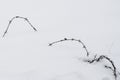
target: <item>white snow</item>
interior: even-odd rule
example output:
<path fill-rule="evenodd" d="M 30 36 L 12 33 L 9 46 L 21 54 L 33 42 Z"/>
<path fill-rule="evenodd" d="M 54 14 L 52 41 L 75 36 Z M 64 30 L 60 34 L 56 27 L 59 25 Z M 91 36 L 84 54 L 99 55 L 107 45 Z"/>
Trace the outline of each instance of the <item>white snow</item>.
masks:
<path fill-rule="evenodd" d="M 72 42 L 70 41 L 66 42 L 58 43 L 52 46 L 48 46 L 49 43 L 66 38 L 72 38 L 79 39 L 83 41 L 87 47 L 90 53 L 91 54 L 89 58 L 93 58 L 94 54 L 102 55 L 100 54 L 107 55 L 112 60 L 113 60 L 118 71 L 120 71 L 120 57 L 119 59 L 120 53 L 120 36 L 119 38 L 120 30 L 120 0 L 0 0 L 0 80 L 114 80 L 114 77 L 112 71 L 104 68 L 104 64 L 111 65 L 105 61 L 102 61 L 99 63 L 90 64 L 83 62 L 83 59 L 87 59 L 86 54 L 84 50 L 81 45 L 76 42 Z M 34 31 L 25 20 L 15 19 L 11 24 L 7 34 L 2 39 L 2 36 L 11 18 L 17 16 L 28 18 L 31 23 L 39 32 L 34 32 Z M 120 80 L 120 78 L 116 79 Z"/>
<path fill-rule="evenodd" d="M 6 36 L 6 37 L 0 40 L 0 53 L 1 51 L 0 58 L 0 80 L 114 80 L 114 75 L 113 77 L 112 71 L 105 69 L 103 65 L 105 62 L 101 63 L 91 64 L 86 63 L 81 59 L 85 59 L 86 54 L 80 45 L 76 45 L 79 43 L 68 41 L 70 42 L 65 42 L 59 43 L 53 46 L 48 46 L 49 41 L 50 41 L 49 37 L 41 36 L 39 32 L 38 33 L 34 33 L 23 35 L 17 37 L 13 37 L 11 38 Z"/>

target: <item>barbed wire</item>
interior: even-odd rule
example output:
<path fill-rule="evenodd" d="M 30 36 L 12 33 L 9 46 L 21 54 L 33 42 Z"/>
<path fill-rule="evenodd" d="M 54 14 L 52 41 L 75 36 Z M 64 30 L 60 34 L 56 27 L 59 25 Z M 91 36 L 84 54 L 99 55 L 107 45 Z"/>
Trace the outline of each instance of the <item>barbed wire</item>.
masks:
<path fill-rule="evenodd" d="M 25 20 L 33 29 L 34 31 L 38 31 L 37 30 L 31 23 L 27 18 L 19 16 L 16 16 L 14 17 L 10 20 L 4 33 L 2 37 L 4 37 L 7 33 L 10 26 L 13 21 L 17 18 Z"/>
<path fill-rule="evenodd" d="M 89 53 L 87 48 L 84 43 L 80 40 L 79 40 L 72 38 L 73 39 L 64 38 L 64 39 L 50 43 L 49 42 L 49 46 L 52 46 L 54 44 L 65 41 L 76 41 L 80 43 L 81 45 L 82 43 L 82 45 L 85 50 L 87 54 L 88 57 L 89 55 Z"/>
<path fill-rule="evenodd" d="M 99 62 L 104 59 L 105 61 L 106 59 L 109 63 L 110 61 L 110 63 L 112 66 L 113 67 L 106 65 L 104 67 L 111 70 L 112 71 L 115 78 L 115 80 L 117 80 L 117 70 L 113 61 L 108 57 L 104 55 L 100 55 L 97 59 L 97 55 L 96 54 L 92 60 L 87 59 L 83 61 L 86 62 L 90 63 L 90 64 L 95 62 Z M 118 71 L 118 73 L 119 73 L 119 72 Z"/>

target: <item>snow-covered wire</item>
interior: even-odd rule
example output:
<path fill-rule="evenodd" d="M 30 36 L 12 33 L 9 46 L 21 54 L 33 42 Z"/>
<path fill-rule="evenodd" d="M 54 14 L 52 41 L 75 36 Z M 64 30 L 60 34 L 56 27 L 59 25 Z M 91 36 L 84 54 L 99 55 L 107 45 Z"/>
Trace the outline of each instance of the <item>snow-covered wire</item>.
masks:
<path fill-rule="evenodd" d="M 88 60 L 84 60 L 84 62 L 86 62 L 90 63 L 90 64 L 95 62 L 99 62 L 104 59 L 105 61 L 106 59 L 109 63 L 110 61 L 110 63 L 112 66 L 112 67 L 107 65 L 103 66 L 106 68 L 112 70 L 113 74 L 115 78 L 115 80 L 117 80 L 117 70 L 115 66 L 113 61 L 108 57 L 104 55 L 100 55 L 97 59 L 96 54 L 92 60 L 86 59 Z"/>

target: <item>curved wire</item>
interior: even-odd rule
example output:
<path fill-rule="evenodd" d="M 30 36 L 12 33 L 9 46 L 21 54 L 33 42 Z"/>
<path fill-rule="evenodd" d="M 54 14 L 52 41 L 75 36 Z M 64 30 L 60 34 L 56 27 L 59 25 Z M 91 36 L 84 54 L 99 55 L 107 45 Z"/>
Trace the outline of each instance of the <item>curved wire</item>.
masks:
<path fill-rule="evenodd" d="M 84 43 L 80 40 L 74 39 L 75 38 L 70 39 L 64 38 L 64 39 L 50 43 L 49 46 L 52 46 L 54 44 L 65 41 L 76 41 L 80 43 L 81 43 L 87 54 L 88 57 L 89 55 L 89 53 L 87 48 Z"/>
<path fill-rule="evenodd" d="M 11 24 L 16 18 L 23 19 L 32 27 L 34 31 L 38 31 L 37 30 L 30 22 L 27 18 L 19 16 L 16 16 L 14 17 L 10 20 L 4 33 L 2 37 L 4 37 L 6 35 Z"/>

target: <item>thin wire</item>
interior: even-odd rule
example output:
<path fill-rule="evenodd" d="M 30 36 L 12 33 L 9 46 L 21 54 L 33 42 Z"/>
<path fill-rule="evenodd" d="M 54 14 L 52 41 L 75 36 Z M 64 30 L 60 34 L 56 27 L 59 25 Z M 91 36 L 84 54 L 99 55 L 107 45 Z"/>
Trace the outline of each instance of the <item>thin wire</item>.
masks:
<path fill-rule="evenodd" d="M 87 54 L 87 56 L 89 56 L 89 52 L 87 48 L 84 43 L 80 40 L 74 39 L 75 38 L 70 39 L 64 38 L 64 39 L 50 43 L 49 46 L 52 46 L 54 44 L 65 41 L 76 41 L 80 43 L 81 43 Z"/>
<path fill-rule="evenodd" d="M 10 20 L 4 33 L 2 37 L 6 37 L 4 36 L 6 35 L 11 24 L 16 18 L 23 19 L 28 22 L 28 24 L 32 27 L 34 31 L 37 31 L 37 29 L 32 25 L 28 19 L 20 16 L 16 16 L 14 17 Z"/>

